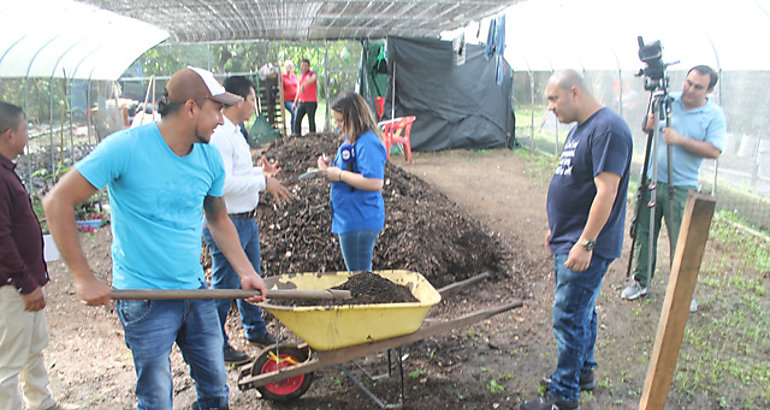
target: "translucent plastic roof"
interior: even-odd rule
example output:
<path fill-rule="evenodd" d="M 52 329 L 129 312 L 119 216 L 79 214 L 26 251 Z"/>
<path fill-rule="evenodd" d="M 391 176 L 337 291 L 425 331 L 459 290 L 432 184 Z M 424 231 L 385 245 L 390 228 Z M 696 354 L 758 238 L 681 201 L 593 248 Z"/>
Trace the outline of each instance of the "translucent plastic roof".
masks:
<path fill-rule="evenodd" d="M 638 57 L 637 36 L 641 35 L 647 43 L 659 39 L 663 47 L 663 62 L 681 61 L 671 70 L 686 70 L 697 64 L 707 64 L 716 69 L 731 70 L 770 70 L 770 56 L 761 45 L 770 37 L 770 0 L 648 0 L 641 2 L 634 0 L 538 0 L 518 3 L 506 10 L 506 47 L 505 56 L 515 69 L 536 71 L 569 68 L 592 70 L 603 69 L 618 70 L 631 70 L 644 67 Z"/>
<path fill-rule="evenodd" d="M 100 80 L 116 80 L 130 64 L 143 53 L 169 36 L 167 32 L 145 23 L 85 4 L 64 0 L 31 0 L 19 1 L 1 0 L 0 13 L 3 22 L 0 26 L 0 77 L 60 77 Z"/>
<path fill-rule="evenodd" d="M 0 0 L 0 14 L 4 22 L 0 26 L 0 77 L 60 77 L 102 80 L 115 80 L 142 53 L 170 36 L 173 41 L 183 43 L 220 42 L 246 40 L 324 40 L 380 38 L 393 34 L 402 36 L 437 37 L 442 31 L 456 28 L 501 11 L 520 0 L 370 0 L 366 1 L 318 0 L 79 0 Z"/>
<path fill-rule="evenodd" d="M 87 3 L 152 24 L 171 33 L 172 38 L 178 42 L 230 41 L 259 39 L 276 40 L 323 40 L 381 38 L 390 35 L 421 37 L 437 37 L 443 31 L 463 26 L 471 22 L 501 11 L 520 0 L 290 0 L 199 0 L 193 1 L 171 0 L 83 0 Z"/>

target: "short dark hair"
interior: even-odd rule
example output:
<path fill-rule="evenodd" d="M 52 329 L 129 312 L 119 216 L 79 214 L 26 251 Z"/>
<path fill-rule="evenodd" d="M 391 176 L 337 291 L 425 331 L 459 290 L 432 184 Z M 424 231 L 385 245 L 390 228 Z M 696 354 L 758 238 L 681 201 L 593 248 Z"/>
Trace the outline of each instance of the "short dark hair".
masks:
<path fill-rule="evenodd" d="M 699 74 L 704 75 L 709 75 L 710 79 L 709 85 L 707 89 L 711 91 L 717 83 L 718 79 L 717 73 L 713 69 L 707 65 L 696 65 L 690 69 L 687 73 L 687 75 L 694 70 L 698 72 Z"/>
<path fill-rule="evenodd" d="M 0 135 L 9 129 L 17 129 L 22 119 L 23 115 L 23 110 L 19 107 L 15 105 L 8 103 L 0 101 Z"/>
<path fill-rule="evenodd" d="M 301 62 L 304 62 L 308 64 L 309 67 L 310 63 L 309 59 L 302 59 Z"/>
<path fill-rule="evenodd" d="M 256 88 L 254 83 L 246 77 L 242 76 L 233 76 L 226 79 L 223 85 L 226 91 L 236 95 L 241 96 L 244 100 L 247 99 L 251 91 Z"/>
<path fill-rule="evenodd" d="M 163 97 L 158 101 L 158 112 L 161 116 L 161 118 L 165 118 L 173 114 L 178 111 L 185 104 L 180 102 L 172 103 L 168 101 L 168 91 L 164 89 Z"/>

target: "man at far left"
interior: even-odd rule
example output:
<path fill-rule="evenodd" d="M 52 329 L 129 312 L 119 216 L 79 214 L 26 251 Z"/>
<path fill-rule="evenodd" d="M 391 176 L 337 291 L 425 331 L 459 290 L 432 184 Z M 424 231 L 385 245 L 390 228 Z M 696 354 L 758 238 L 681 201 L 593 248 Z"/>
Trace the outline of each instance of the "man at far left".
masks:
<path fill-rule="evenodd" d="M 49 342 L 44 311 L 46 300 L 43 288 L 49 281 L 46 264 L 44 260 L 42 233 L 39 222 L 33 210 L 29 195 L 15 171 L 16 165 L 13 160 L 22 153 L 28 140 L 27 124 L 22 109 L 9 103 L 0 102 L 0 410 L 22 408 L 22 400 L 19 396 L 18 382 L 21 381 L 22 393 L 27 409 L 62 409 L 48 387 L 49 379 L 42 352 Z"/>

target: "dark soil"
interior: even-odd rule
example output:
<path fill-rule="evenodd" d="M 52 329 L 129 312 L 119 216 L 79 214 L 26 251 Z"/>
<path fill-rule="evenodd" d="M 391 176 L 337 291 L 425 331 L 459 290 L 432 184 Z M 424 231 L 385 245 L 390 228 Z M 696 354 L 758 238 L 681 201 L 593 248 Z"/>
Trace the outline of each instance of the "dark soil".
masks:
<path fill-rule="evenodd" d="M 395 283 L 379 275 L 369 272 L 360 272 L 350 277 L 346 282 L 330 289 L 343 290 L 350 290 L 352 299 L 316 299 L 294 300 L 275 301 L 272 303 L 283 304 L 293 306 L 340 306 L 370 304 L 399 303 L 419 302 L 407 287 Z"/>
<path fill-rule="evenodd" d="M 376 242 L 373 259 L 373 269 L 405 269 L 421 273 L 436 288 L 473 276 L 481 272 L 488 272 L 496 279 L 512 275 L 509 271 L 511 256 L 498 235 L 468 216 L 452 201 L 418 177 L 388 163 L 386 167 L 383 194 L 386 212 L 385 226 Z M 277 159 L 282 170 L 278 177 L 293 195 L 289 203 L 278 206 L 269 195 L 262 194 L 258 211 L 262 249 L 262 268 L 265 276 L 288 273 L 344 271 L 345 267 L 336 236 L 331 233 L 329 181 L 322 177 L 299 180 L 298 176 L 315 165 L 317 156 L 322 153 L 333 154 L 342 140 L 335 134 L 319 134 L 314 136 L 277 139 L 263 151 L 265 156 Z M 204 265 L 210 264 L 204 258 Z"/>

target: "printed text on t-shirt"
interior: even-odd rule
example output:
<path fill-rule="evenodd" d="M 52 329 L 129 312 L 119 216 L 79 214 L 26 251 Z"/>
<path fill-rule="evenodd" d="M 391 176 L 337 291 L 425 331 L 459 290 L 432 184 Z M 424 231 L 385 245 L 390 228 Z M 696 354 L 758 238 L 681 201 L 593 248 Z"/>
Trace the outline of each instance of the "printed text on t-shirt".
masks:
<path fill-rule="evenodd" d="M 569 140 L 565 142 L 561 156 L 558 164 L 555 170 L 554 175 L 572 175 L 572 161 L 575 155 L 575 151 L 578 145 L 579 145 L 579 141 L 575 140 Z"/>

